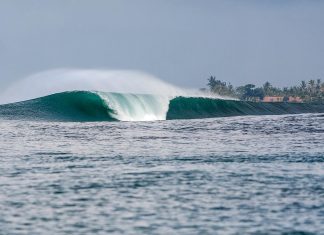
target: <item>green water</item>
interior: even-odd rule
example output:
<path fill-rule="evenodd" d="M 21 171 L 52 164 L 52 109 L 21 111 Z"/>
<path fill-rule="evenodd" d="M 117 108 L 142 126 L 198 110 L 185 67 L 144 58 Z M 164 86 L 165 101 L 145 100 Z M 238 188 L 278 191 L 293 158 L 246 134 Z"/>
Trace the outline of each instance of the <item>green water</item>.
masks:
<path fill-rule="evenodd" d="M 220 117 L 247 115 L 271 115 L 288 114 L 311 113 L 320 113 L 324 112 L 324 105 L 316 104 L 290 103 L 261 103 L 216 99 L 200 97 L 188 97 L 162 98 L 158 96 L 112 93 L 102 93 L 83 91 L 75 91 L 59 93 L 39 98 L 0 106 L 0 117 L 8 119 L 13 119 L 71 121 L 94 121 L 139 120 L 148 121 L 171 119 L 190 119 Z"/>

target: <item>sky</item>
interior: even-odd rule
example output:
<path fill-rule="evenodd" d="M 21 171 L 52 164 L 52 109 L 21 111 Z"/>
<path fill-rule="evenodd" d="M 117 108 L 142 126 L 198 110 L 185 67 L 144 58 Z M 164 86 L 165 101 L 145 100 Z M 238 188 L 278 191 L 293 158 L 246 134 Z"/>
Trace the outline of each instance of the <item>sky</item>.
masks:
<path fill-rule="evenodd" d="M 237 85 L 252 83 L 260 85 L 267 81 L 277 86 L 288 86 L 297 84 L 302 80 L 324 78 L 324 0 L 262 0 L 226 0 L 222 1 L 212 0 L 52 0 L 45 1 L 32 0 L 0 0 L 0 91 L 16 81 L 29 75 L 45 70 L 61 68 L 108 69 L 123 69 L 144 71 L 166 81 L 179 86 L 196 88 L 205 87 L 209 76 L 214 75 L 218 79 Z"/>

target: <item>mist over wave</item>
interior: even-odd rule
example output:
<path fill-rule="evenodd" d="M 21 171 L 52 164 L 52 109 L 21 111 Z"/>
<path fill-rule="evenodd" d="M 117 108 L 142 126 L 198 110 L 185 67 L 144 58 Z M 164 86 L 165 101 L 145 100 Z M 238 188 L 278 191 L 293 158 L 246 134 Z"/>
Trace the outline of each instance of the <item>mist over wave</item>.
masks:
<path fill-rule="evenodd" d="M 160 80 L 153 76 L 143 72 L 126 70 L 105 70 L 83 69 L 56 69 L 35 74 L 30 76 L 15 83 L 7 89 L 4 93 L 0 95 L 0 104 L 6 104 L 26 101 L 38 98 L 37 102 L 24 102 L 24 105 L 30 110 L 36 109 L 58 114 L 63 110 L 67 113 L 71 114 L 75 111 L 74 115 L 82 118 L 90 116 L 95 119 L 130 121 L 141 121 L 164 120 L 166 119 L 170 101 L 174 98 L 180 96 L 196 96 L 200 97 L 209 95 L 196 90 L 182 89 Z M 65 92 L 81 91 L 83 92 L 69 94 Z M 46 98 L 43 97 L 61 93 L 62 94 Z M 106 115 L 103 115 L 102 110 L 106 108 Z M 87 108 L 85 104 L 92 106 Z M 95 111 L 96 106 L 99 109 Z"/>
<path fill-rule="evenodd" d="M 56 69 L 42 72 L 29 76 L 13 84 L 4 91 L 0 96 L 0 104 L 17 102 L 37 98 L 44 96 L 67 91 L 97 91 L 123 93 L 144 94 L 150 94 L 167 96 L 190 95 L 196 95 L 199 93 L 182 89 L 162 81 L 155 77 L 144 72 L 127 70 L 106 70 L 84 69 Z"/>
<path fill-rule="evenodd" d="M 117 70 L 91 70 L 59 69 L 39 73 L 26 78 L 14 84 L 5 91 L 0 98 L 0 117 L 12 119 L 23 119 L 65 121 L 150 121 L 172 119 L 180 119 L 203 118 L 246 115 L 257 115 L 280 114 L 314 112 L 324 112 L 323 105 L 275 103 L 260 103 L 223 99 L 196 91 L 179 88 L 142 72 Z"/>

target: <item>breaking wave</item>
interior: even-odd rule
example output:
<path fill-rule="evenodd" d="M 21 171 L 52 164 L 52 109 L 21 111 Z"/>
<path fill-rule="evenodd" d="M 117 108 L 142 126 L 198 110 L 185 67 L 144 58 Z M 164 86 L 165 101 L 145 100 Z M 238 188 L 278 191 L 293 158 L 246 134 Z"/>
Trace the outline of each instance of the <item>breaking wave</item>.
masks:
<path fill-rule="evenodd" d="M 104 92 L 76 91 L 58 93 L 34 99 L 8 104 L 0 105 L 0 117 L 8 119 L 51 120 L 49 121 L 147 121 L 177 119 L 186 119 L 250 115 L 296 114 L 303 113 L 324 112 L 324 105 L 293 103 L 262 103 L 248 102 L 201 97 L 188 97 L 178 96 L 174 97 L 159 95 Z"/>
<path fill-rule="evenodd" d="M 151 75 L 139 71 L 119 70 L 73 69 L 56 69 L 35 74 L 18 81 L 0 94 L 0 118 L 13 119 L 53 120 L 62 121 L 149 121 L 173 119 L 186 119 L 244 115 L 257 115 L 280 114 L 316 112 L 323 112 L 323 105 L 276 103 L 257 103 L 232 100 L 208 95 L 186 89 L 182 89 L 162 81 Z"/>

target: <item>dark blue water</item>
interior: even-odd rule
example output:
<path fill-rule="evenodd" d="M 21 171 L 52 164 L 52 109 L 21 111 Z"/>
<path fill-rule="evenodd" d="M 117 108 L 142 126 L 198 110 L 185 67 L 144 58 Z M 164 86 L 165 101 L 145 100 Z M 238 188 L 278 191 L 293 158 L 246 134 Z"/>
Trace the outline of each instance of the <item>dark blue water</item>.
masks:
<path fill-rule="evenodd" d="M 63 122 L 0 121 L 0 234 L 203 234 L 324 234 L 324 114 L 302 114 L 281 116 L 253 116 L 206 119 L 145 122 L 112 122 L 76 123 Z"/>

